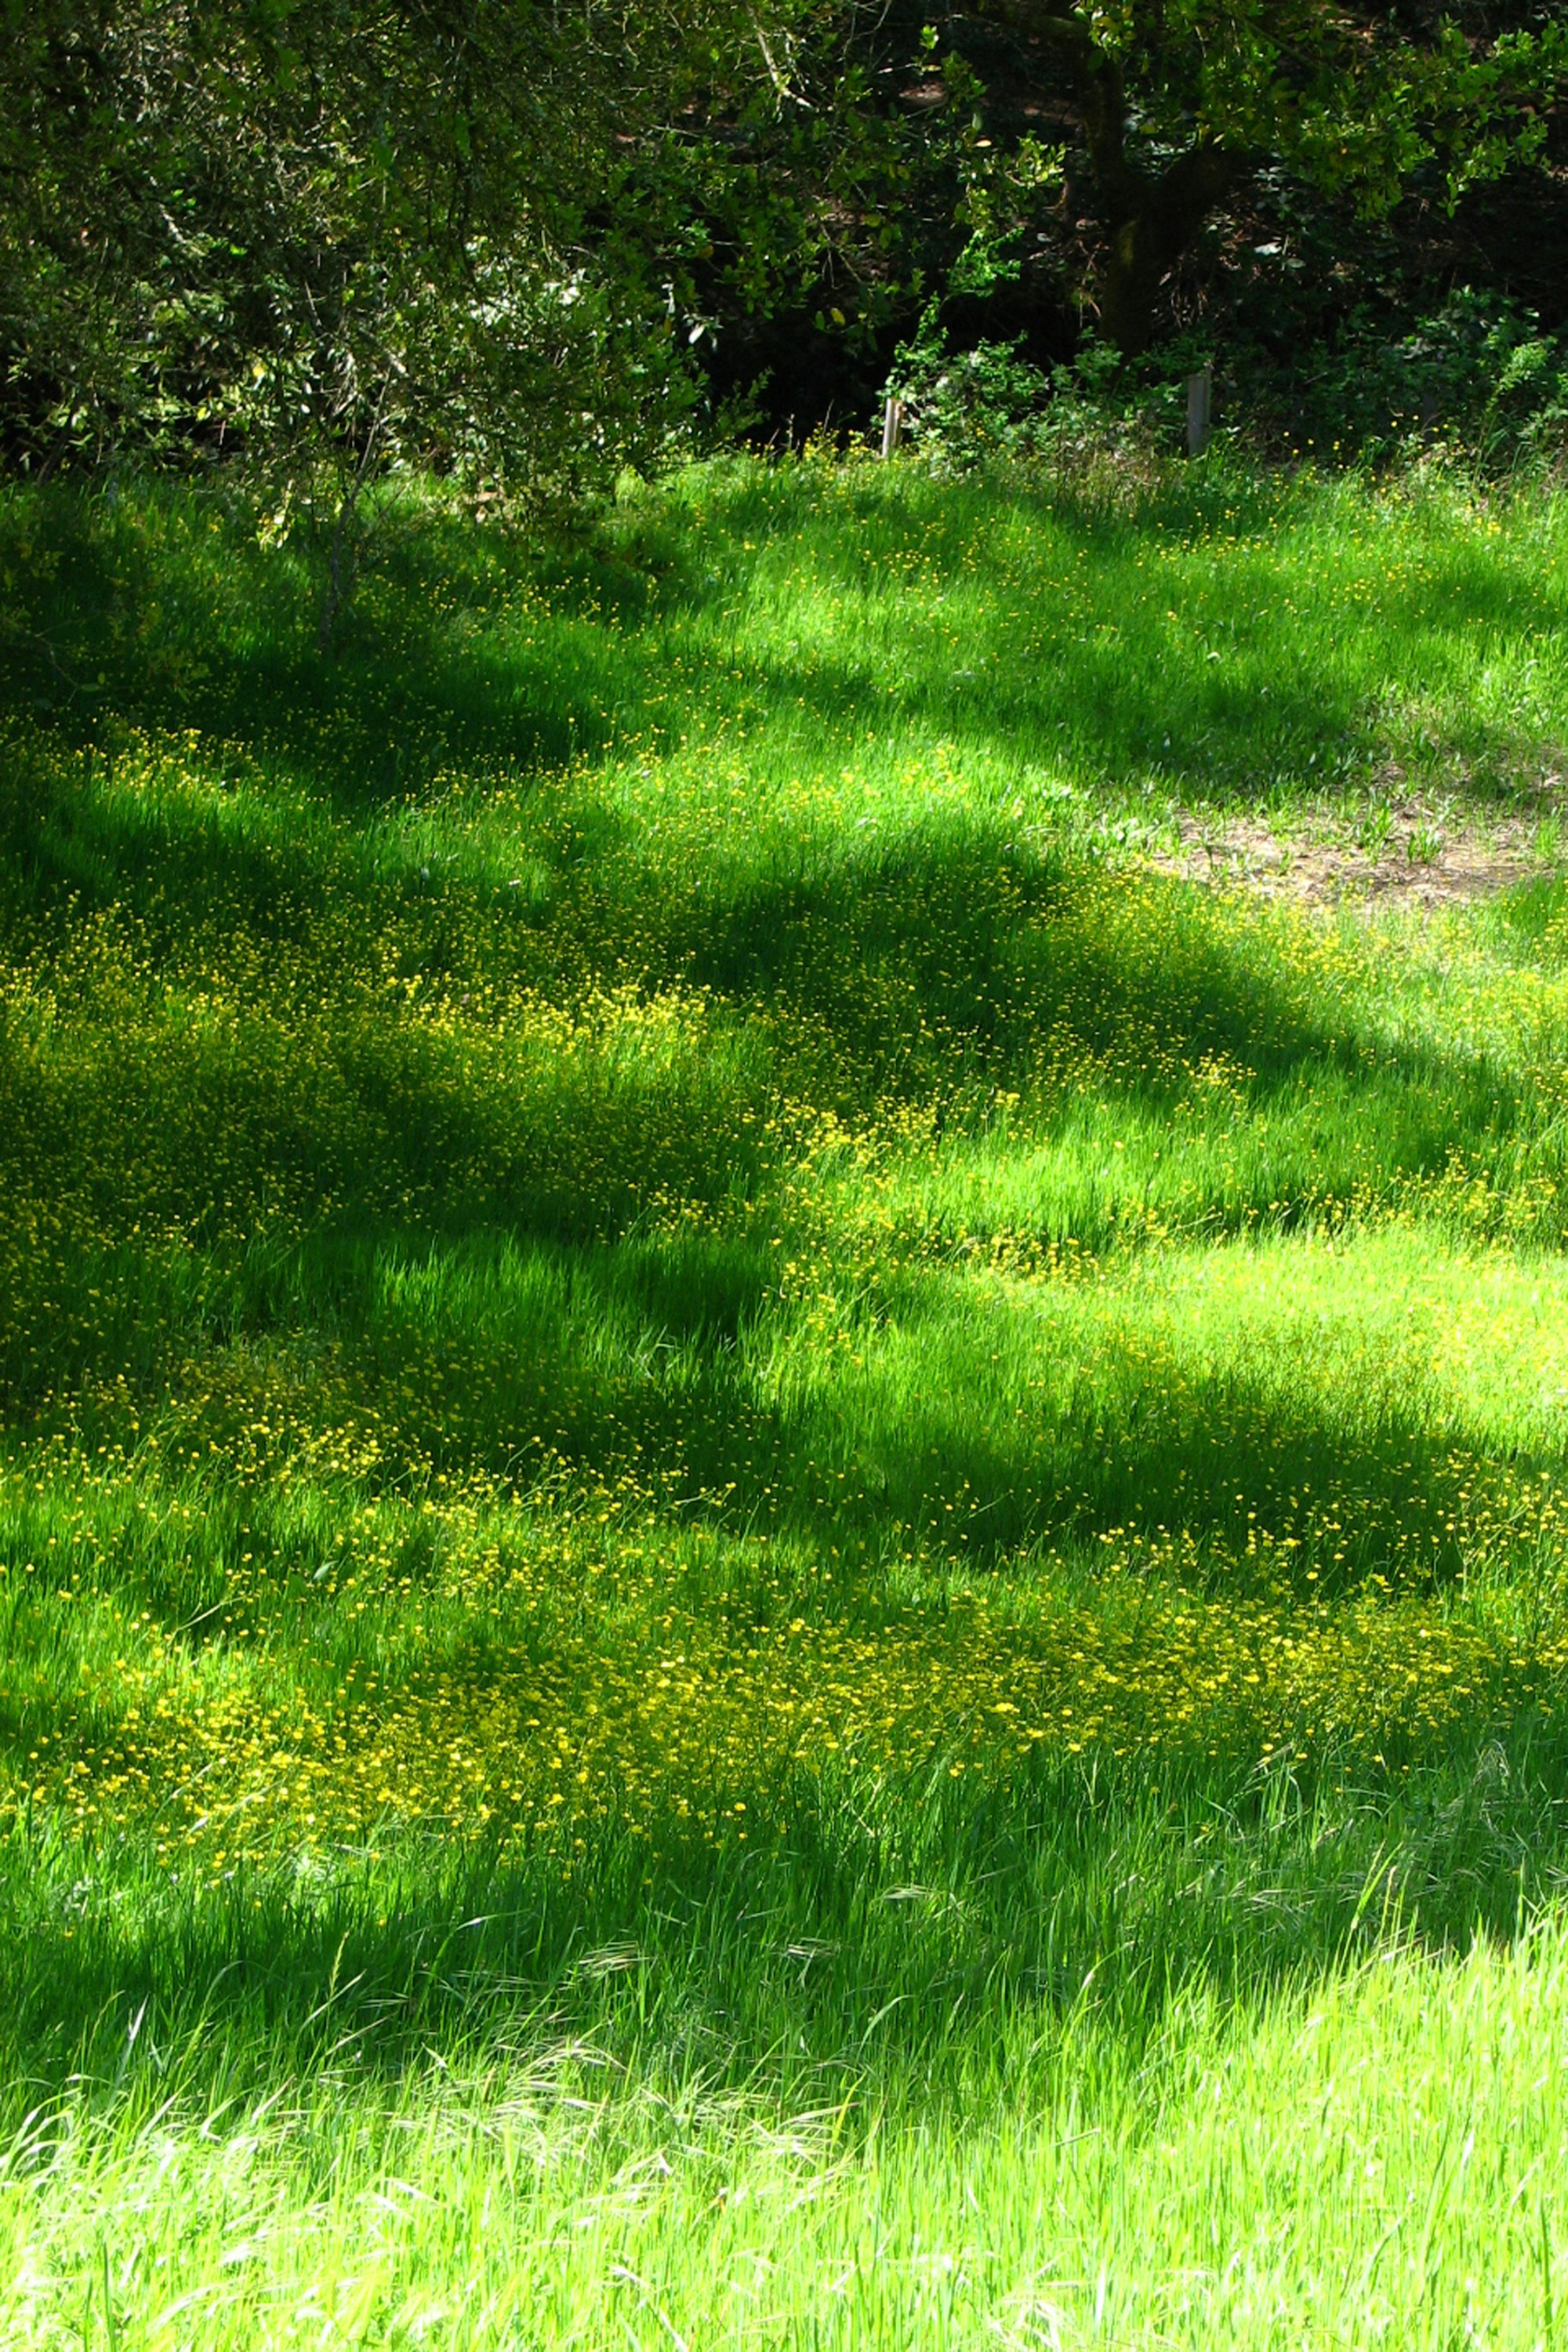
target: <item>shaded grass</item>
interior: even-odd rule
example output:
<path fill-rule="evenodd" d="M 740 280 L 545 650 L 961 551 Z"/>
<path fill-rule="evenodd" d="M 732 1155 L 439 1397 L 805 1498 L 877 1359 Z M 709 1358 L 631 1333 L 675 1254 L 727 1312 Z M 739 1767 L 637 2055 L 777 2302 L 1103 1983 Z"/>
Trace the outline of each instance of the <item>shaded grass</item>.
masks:
<path fill-rule="evenodd" d="M 0 1917 L 6 1963 L 4 2341 L 136 2342 L 1537 2342 L 1560 2294 L 1561 2103 L 1521 2053 L 1560 2032 L 1565 1612 L 1564 913 L 1559 880 L 1426 921 L 1333 919 L 1194 891 L 1138 865 L 1184 803 L 1347 822 L 1396 779 L 1484 822 L 1533 809 L 1563 734 L 1560 509 L 1192 471 L 1122 514 L 888 471 L 738 468 L 690 476 L 552 562 L 402 499 L 341 662 L 318 660 L 304 565 L 247 542 L 243 518 L 158 492 L 107 504 L 14 490 L 1 506 L 0 757 Z"/>
<path fill-rule="evenodd" d="M 154 1883 L 107 1933 L 100 1893 L 31 1851 L 29 1964 L 18 1990 L 42 2064 L 9 2159 L 7 2325 L 21 2341 L 65 2286 L 151 2342 L 188 2340 L 192 2295 L 209 2341 L 264 2340 L 300 2321 L 397 2340 L 417 2324 L 480 2343 L 600 2341 L 608 2323 L 648 2344 L 666 2328 L 744 2341 L 761 2326 L 816 2343 L 1092 2340 L 1111 2306 L 1124 2333 L 1201 2344 L 1218 2327 L 1438 2343 L 1481 2309 L 1499 2341 L 1534 2342 L 1554 2288 L 1563 2126 L 1549 2051 L 1563 2021 L 1556 1931 L 1434 1962 L 1400 1944 L 1398 1892 L 1444 1900 L 1505 1825 L 1524 1840 L 1545 1826 L 1490 1774 L 1424 1822 L 1376 1801 L 1303 1824 L 1232 1821 L 1117 1801 L 1079 1780 L 954 1869 L 953 1821 L 909 1814 L 888 1843 L 839 1829 L 777 1855 L 728 1856 L 697 1895 L 600 1858 L 583 1882 L 497 1885 L 414 1847 L 382 1885 L 206 1908 Z M 93 2029 L 47 2058 L 63 1978 Z M 1286 1990 L 1314 1948 L 1334 1963 L 1310 1992 Z"/>

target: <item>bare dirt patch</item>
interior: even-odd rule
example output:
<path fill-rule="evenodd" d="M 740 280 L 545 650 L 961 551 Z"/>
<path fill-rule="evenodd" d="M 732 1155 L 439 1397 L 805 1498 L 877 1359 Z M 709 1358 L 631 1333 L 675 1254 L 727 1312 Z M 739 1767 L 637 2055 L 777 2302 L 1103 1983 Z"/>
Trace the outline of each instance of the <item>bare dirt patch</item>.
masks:
<path fill-rule="evenodd" d="M 1381 809 L 1353 831 L 1342 825 L 1277 830 L 1266 822 L 1246 818 L 1206 819 L 1184 811 L 1178 817 L 1179 847 L 1152 859 L 1157 869 L 1207 885 L 1248 887 L 1262 896 L 1317 905 L 1358 904 L 1370 910 L 1381 908 L 1431 908 L 1468 902 L 1555 869 L 1555 861 L 1542 856 L 1535 821 L 1502 818 L 1484 827 L 1461 818 L 1442 819 L 1422 803 L 1407 802 Z"/>

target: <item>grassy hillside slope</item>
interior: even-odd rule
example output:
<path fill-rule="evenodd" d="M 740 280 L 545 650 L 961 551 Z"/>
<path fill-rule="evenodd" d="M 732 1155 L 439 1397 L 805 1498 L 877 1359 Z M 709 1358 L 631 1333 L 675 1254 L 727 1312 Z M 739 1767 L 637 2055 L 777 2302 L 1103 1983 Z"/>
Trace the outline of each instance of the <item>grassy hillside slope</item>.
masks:
<path fill-rule="evenodd" d="M 1568 1980 L 1558 1899 L 1568 1843 L 1568 936 L 1556 821 L 1568 751 L 1568 509 L 1540 494 L 1485 505 L 1452 483 L 1252 482 L 1205 468 L 1125 504 L 803 464 L 693 473 L 549 562 L 415 501 L 388 507 L 345 642 L 321 658 L 310 565 L 190 499 L 7 491 L 0 533 L 0 2346 L 205 2346 L 1552 2345 L 1568 2296 Z M 1226 877 L 1240 844 L 1268 845 L 1266 891 Z M 1324 871 L 1377 886 L 1330 904 Z"/>

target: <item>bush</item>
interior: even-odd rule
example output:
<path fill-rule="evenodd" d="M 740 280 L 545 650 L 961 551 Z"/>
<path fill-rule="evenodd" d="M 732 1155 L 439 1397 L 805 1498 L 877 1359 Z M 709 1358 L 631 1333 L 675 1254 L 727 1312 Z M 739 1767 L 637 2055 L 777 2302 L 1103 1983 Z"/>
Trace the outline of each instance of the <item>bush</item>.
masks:
<path fill-rule="evenodd" d="M 1568 455 L 1568 338 L 1542 331 L 1536 313 L 1509 298 L 1461 287 L 1435 311 L 1400 327 L 1360 306 L 1336 339 L 1286 364 L 1254 344 L 1219 354 L 1219 406 L 1237 434 L 1268 451 L 1384 465 L 1444 455 L 1498 471 L 1530 464 L 1558 467 Z M 932 306 L 896 356 L 885 392 L 903 404 L 903 429 L 938 477 L 957 477 L 998 457 L 1055 461 L 1086 478 L 1111 469 L 1140 475 L 1182 447 L 1185 378 L 1208 354 L 1192 335 L 1133 363 L 1090 335 L 1072 363 L 1044 370 L 1023 356 L 1023 337 L 954 351 Z"/>
<path fill-rule="evenodd" d="M 1444 451 L 1494 470 L 1533 460 L 1558 463 L 1568 446 L 1568 341 L 1542 331 L 1536 313 L 1507 297 L 1465 287 L 1455 289 L 1438 309 L 1397 330 L 1364 304 L 1355 309 L 1333 344 L 1321 348 L 1286 379 L 1267 361 L 1241 370 L 1251 394 L 1279 415 L 1296 446 L 1320 455 L 1336 452 L 1384 463 Z"/>
<path fill-rule="evenodd" d="M 1198 362 L 1184 344 L 1171 347 L 1149 362 L 1134 364 L 1090 334 L 1072 362 L 1044 370 L 1023 356 L 1023 340 L 978 342 L 967 351 L 954 351 L 932 304 L 913 337 L 898 351 L 884 393 L 903 404 L 903 428 L 932 471 L 942 478 L 964 474 L 996 457 L 1055 461 L 1096 473 L 1109 463 L 1144 471 L 1163 451 L 1173 455 L 1180 446 L 1186 375 Z"/>

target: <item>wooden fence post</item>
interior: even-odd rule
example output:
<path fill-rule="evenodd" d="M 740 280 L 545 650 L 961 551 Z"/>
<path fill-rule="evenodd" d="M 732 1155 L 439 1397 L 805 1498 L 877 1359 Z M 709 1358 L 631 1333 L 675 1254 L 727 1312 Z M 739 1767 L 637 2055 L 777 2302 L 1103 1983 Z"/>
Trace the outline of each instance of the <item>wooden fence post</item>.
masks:
<path fill-rule="evenodd" d="M 880 455 L 883 461 L 889 460 L 897 449 L 900 438 L 904 414 L 904 404 L 901 400 L 889 395 L 885 405 Z"/>
<path fill-rule="evenodd" d="M 1206 362 L 1202 369 L 1189 377 L 1187 383 L 1186 447 L 1189 457 L 1198 457 L 1207 448 L 1212 434 L 1213 376 L 1212 362 Z"/>

